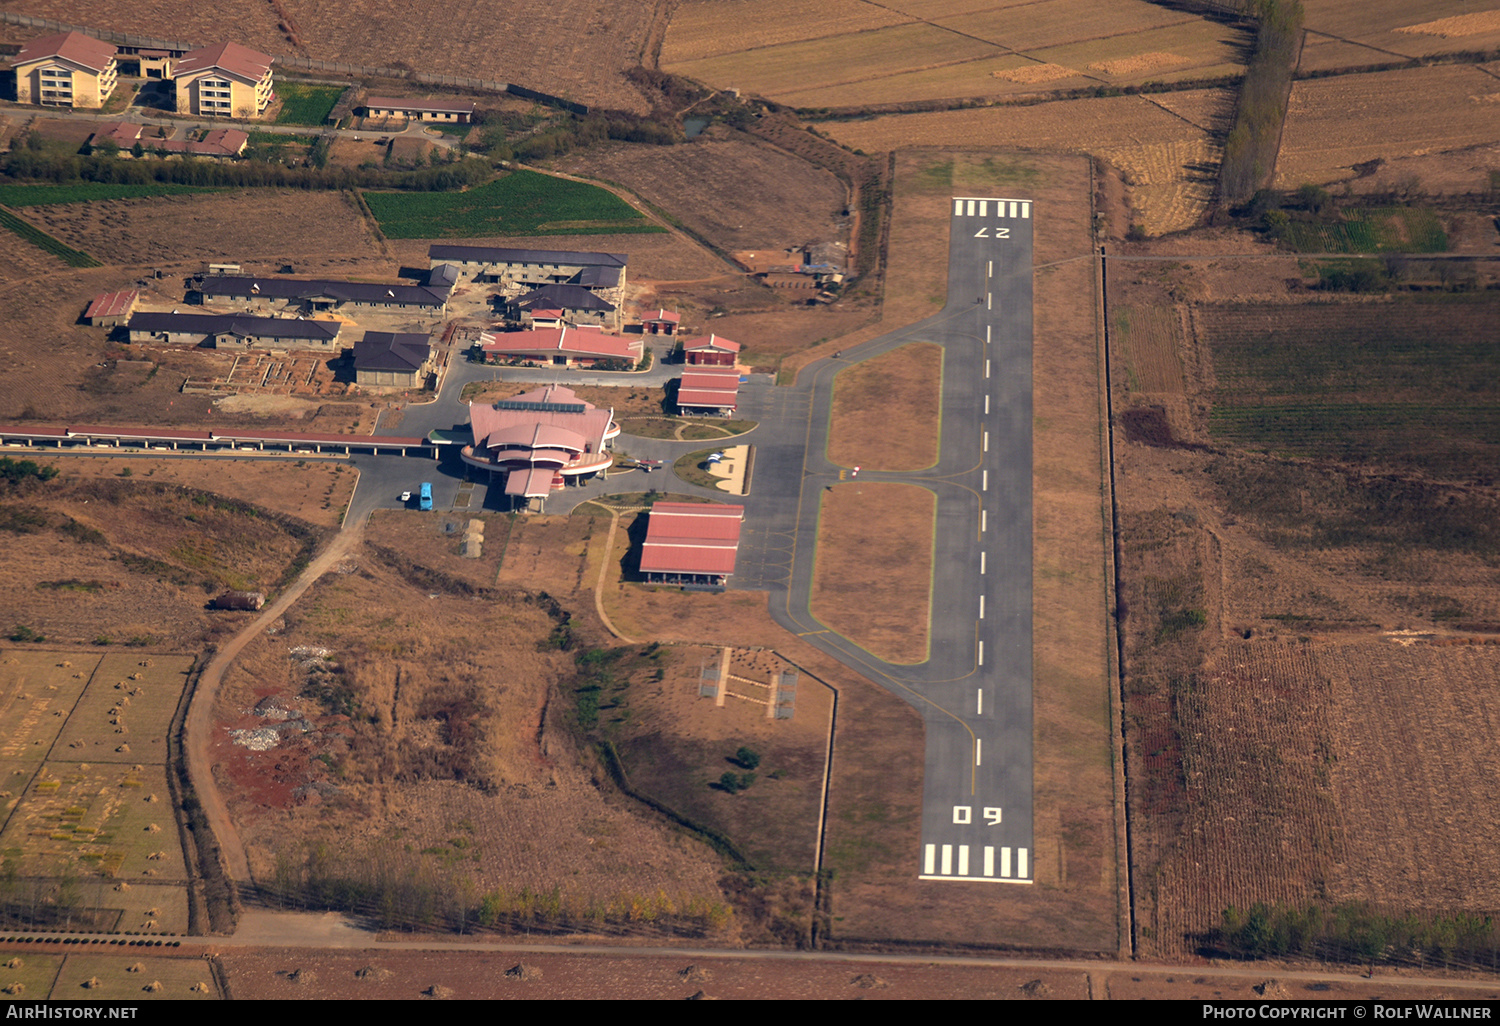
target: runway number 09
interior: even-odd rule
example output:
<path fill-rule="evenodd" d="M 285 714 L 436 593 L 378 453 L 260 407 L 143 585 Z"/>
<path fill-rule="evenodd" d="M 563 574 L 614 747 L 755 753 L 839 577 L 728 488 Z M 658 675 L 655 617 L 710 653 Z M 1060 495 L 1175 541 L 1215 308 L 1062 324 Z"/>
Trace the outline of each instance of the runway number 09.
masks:
<path fill-rule="evenodd" d="M 972 821 L 972 806 L 954 806 L 953 823 L 957 825 L 969 825 Z M 981 812 L 985 822 L 992 826 L 1001 824 L 1002 819 L 1002 809 L 998 807 L 984 807 Z"/>
<path fill-rule="evenodd" d="M 992 237 L 989 233 L 991 231 L 989 226 L 979 228 L 974 237 L 979 238 L 1009 238 L 1009 228 L 998 226 L 993 229 L 995 233 Z"/>

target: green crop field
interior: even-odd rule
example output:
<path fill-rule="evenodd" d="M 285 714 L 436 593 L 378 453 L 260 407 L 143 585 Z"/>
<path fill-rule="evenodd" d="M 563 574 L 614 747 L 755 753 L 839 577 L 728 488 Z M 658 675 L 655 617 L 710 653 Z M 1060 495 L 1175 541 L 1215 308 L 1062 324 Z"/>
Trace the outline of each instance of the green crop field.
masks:
<path fill-rule="evenodd" d="M 0 225 L 26 241 L 57 257 L 70 266 L 82 268 L 102 266 L 100 262 L 87 253 L 73 249 L 52 236 L 23 220 L 7 210 L 0 210 Z"/>
<path fill-rule="evenodd" d="M 460 193 L 407 193 L 367 192 L 363 194 L 384 233 L 388 238 L 440 238 L 542 235 L 647 233 L 664 231 L 615 195 L 592 185 L 555 178 L 529 171 L 516 171 L 482 186 Z"/>
<path fill-rule="evenodd" d="M 116 199 L 133 199 L 196 193 L 223 191 L 215 188 L 168 184 L 115 184 L 85 183 L 73 185 L 0 185 L 0 205 L 16 208 L 33 206 L 87 202 Z"/>
<path fill-rule="evenodd" d="M 276 84 L 275 90 L 282 103 L 282 107 L 275 120 L 275 124 L 292 125 L 322 126 L 343 92 L 344 88 L 336 86 L 327 87 L 323 86 L 297 85 L 281 82 Z"/>
<path fill-rule="evenodd" d="M 1448 248 L 1448 238 L 1436 213 L 1430 209 L 1397 207 L 1346 210 L 1341 220 L 1330 222 L 1289 221 L 1278 232 L 1279 237 L 1298 252 L 1357 253 L 1395 252 L 1412 253 L 1445 252 Z"/>
<path fill-rule="evenodd" d="M 1493 325 L 1500 322 L 1500 302 L 1481 294 L 1474 296 L 1403 300 L 1398 302 L 1202 308 L 1201 324 L 1212 351 L 1216 381 L 1209 423 L 1211 433 L 1222 442 L 1246 448 L 1291 455 L 1384 465 L 1462 479 L 1488 473 L 1500 456 L 1500 353 L 1493 344 Z"/>

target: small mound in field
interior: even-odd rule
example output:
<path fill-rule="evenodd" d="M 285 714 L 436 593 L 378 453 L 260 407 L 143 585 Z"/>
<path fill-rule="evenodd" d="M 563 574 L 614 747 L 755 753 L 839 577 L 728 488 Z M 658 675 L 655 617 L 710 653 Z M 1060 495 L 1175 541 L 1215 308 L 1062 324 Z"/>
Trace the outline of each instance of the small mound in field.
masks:
<path fill-rule="evenodd" d="M 851 985 L 864 989 L 882 989 L 891 985 L 882 978 L 872 974 L 858 974 L 851 979 Z"/>
<path fill-rule="evenodd" d="M 4 963 L 4 968 L 13 969 L 23 968 L 24 964 L 22 960 L 18 958 L 13 958 Z"/>
<path fill-rule="evenodd" d="M 1278 980 L 1272 979 L 1256 985 L 1252 988 L 1257 995 L 1269 999 L 1284 1000 L 1290 997 L 1286 987 Z"/>
<path fill-rule="evenodd" d="M 712 974 L 709 970 L 694 965 L 690 965 L 679 971 L 678 975 L 685 982 L 701 984 L 711 982 Z"/>
<path fill-rule="evenodd" d="M 208 993 L 210 989 L 207 983 L 202 981 L 198 981 L 189 990 L 196 993 Z"/>
<path fill-rule="evenodd" d="M 96 977 L 92 977 L 82 982 L 81 986 L 86 989 L 94 989 L 102 985 L 102 981 Z"/>
<path fill-rule="evenodd" d="M 287 974 L 287 981 L 296 985 L 310 984 L 316 981 L 317 977 L 316 973 L 312 971 L 299 968 Z"/>
<path fill-rule="evenodd" d="M 506 978 L 518 981 L 528 981 L 540 979 L 542 975 L 542 969 L 531 965 L 522 963 L 515 966 L 505 972 Z"/>
<path fill-rule="evenodd" d="M 1021 985 L 1019 989 L 1024 997 L 1032 999 L 1048 998 L 1052 992 L 1052 988 L 1042 980 L 1036 979 Z"/>
<path fill-rule="evenodd" d="M 382 982 L 387 979 L 392 975 L 392 971 L 376 966 L 366 966 L 356 971 L 355 976 L 363 982 Z"/>
<path fill-rule="evenodd" d="M 452 997 L 453 993 L 451 989 L 441 985 L 435 984 L 421 992 L 423 997 L 428 999 L 441 1000 L 447 999 Z"/>
<path fill-rule="evenodd" d="M 144 965 L 140 963 L 134 963 L 126 968 L 127 972 L 135 973 L 144 971 Z"/>
<path fill-rule="evenodd" d="M 1409 34 L 1425 34 L 1451 38 L 1500 31 L 1500 11 L 1489 11 L 1454 16 L 1398 28 L 1394 31 Z"/>
<path fill-rule="evenodd" d="M 1020 84 L 1036 84 L 1076 76 L 1079 72 L 1061 65 L 1050 63 L 1043 63 L 1020 68 L 999 70 L 992 73 L 992 77 L 998 78 Z"/>
<path fill-rule="evenodd" d="M 158 992 L 164 989 L 163 984 L 159 981 L 153 981 L 142 988 L 145 992 Z"/>
<path fill-rule="evenodd" d="M 691 1001 L 708 1000 L 718 1000 L 706 994 L 706 992 L 699 990 L 685 999 Z"/>
<path fill-rule="evenodd" d="M 1124 75 L 1153 70 L 1163 67 L 1188 63 L 1186 58 L 1167 52 L 1151 52 L 1133 56 L 1088 64 L 1089 70 L 1111 75 Z"/>

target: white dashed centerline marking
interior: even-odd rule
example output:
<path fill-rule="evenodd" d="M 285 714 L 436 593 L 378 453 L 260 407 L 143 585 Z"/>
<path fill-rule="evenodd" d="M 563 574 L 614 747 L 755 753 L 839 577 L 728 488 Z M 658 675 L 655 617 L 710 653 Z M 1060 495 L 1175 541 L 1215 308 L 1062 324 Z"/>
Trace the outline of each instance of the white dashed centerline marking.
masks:
<path fill-rule="evenodd" d="M 983 666 L 983 641 L 978 642 L 978 653 L 977 664 Z"/>
<path fill-rule="evenodd" d="M 983 440 L 982 451 L 987 453 L 988 449 L 988 440 L 989 434 L 987 430 L 983 434 Z"/>
<path fill-rule="evenodd" d="M 984 412 L 986 415 L 990 412 L 989 407 L 990 401 L 990 397 L 987 393 L 984 398 Z"/>
<path fill-rule="evenodd" d="M 976 715 L 983 715 L 983 692 L 982 688 L 977 690 L 977 702 Z"/>
<path fill-rule="evenodd" d="M 990 360 L 986 358 L 985 365 L 985 377 L 987 380 L 990 376 Z"/>
<path fill-rule="evenodd" d="M 979 617 L 981 620 L 985 618 L 985 598 L 982 594 L 979 598 Z"/>
<path fill-rule="evenodd" d="M 982 739 L 975 738 L 975 766 L 982 765 Z M 966 869 L 960 868 L 960 874 L 966 874 Z"/>
<path fill-rule="evenodd" d="M 986 573 L 986 552 L 980 552 L 980 572 L 982 576 Z"/>
<path fill-rule="evenodd" d="M 982 490 L 987 491 L 987 469 L 982 471 Z"/>
<path fill-rule="evenodd" d="M 986 309 L 988 310 L 992 309 L 992 294 L 987 292 L 986 295 Z"/>

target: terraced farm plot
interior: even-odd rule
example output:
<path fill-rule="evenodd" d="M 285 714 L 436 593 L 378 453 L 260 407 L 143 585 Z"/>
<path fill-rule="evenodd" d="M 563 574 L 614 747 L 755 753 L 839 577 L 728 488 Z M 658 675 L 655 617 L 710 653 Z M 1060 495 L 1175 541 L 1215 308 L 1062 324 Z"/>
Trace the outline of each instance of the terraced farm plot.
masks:
<path fill-rule="evenodd" d="M 783 10 L 786 0 L 741 0 L 735 3 L 696 3 L 680 9 L 674 17 L 662 55 L 662 68 L 718 86 L 739 88 L 802 108 L 851 107 L 962 97 L 984 97 L 1089 86 L 1235 75 L 1241 69 L 1247 40 L 1242 30 L 1140 0 L 1045 0 L 1028 4 L 953 2 L 883 5 L 838 3 L 810 19 L 805 10 Z"/>
<path fill-rule="evenodd" d="M 1305 183 L 1324 184 L 1354 177 L 1353 165 L 1380 158 L 1385 160 L 1462 148 L 1494 141 L 1500 133 L 1500 104 L 1487 98 L 1500 92 L 1500 82 L 1473 66 L 1446 65 L 1297 81 L 1293 86 L 1274 183 L 1277 189 L 1292 190 Z"/>
<path fill-rule="evenodd" d="M 96 929 L 179 933 L 187 930 L 186 873 L 166 771 L 166 738 L 193 659 L 183 656 L 4 650 L 0 664 L 0 779 L 3 783 L 5 816 L 0 848 L 28 874 L 56 877 L 50 908 L 63 915 L 63 900 L 80 915 L 90 908 Z"/>
<path fill-rule="evenodd" d="M 875 29 L 916 20 L 900 11 L 855 0 L 832 0 L 812 7 L 798 0 L 692 0 L 675 9 L 659 60 L 663 68 L 745 50 L 762 49 L 788 43 Z"/>
<path fill-rule="evenodd" d="M 1393 55 L 1412 57 L 1461 51 L 1482 51 L 1500 46 L 1500 11 L 1476 11 L 1472 0 L 1423 0 L 1416 4 L 1371 4 L 1362 0 L 1318 0 L 1305 4 L 1305 24 L 1308 34 L 1299 66 L 1303 71 L 1363 66 L 1397 59 Z"/>
<path fill-rule="evenodd" d="M 1434 475 L 1464 478 L 1500 459 L 1500 358 L 1493 345 L 1493 327 L 1500 315 L 1494 300 L 1481 296 L 1471 299 L 1287 306 L 1205 306 L 1199 310 L 1200 328 L 1210 347 L 1217 381 L 1208 427 L 1215 438 L 1229 444 L 1287 454 L 1416 468 Z"/>
<path fill-rule="evenodd" d="M 128 954 L 90 953 L 66 955 L 50 997 L 55 1000 L 78 1001 L 86 1000 L 134 1002 L 140 1000 L 217 1000 L 220 995 L 207 963 L 201 959 L 136 956 Z"/>
<path fill-rule="evenodd" d="M 517 171 L 497 180 L 462 193 L 399 193 L 371 192 L 363 194 L 383 231 L 390 238 L 440 238 L 533 235 L 571 235 L 661 232 L 665 230 L 647 221 L 642 213 L 609 192 L 588 184 L 555 178 L 529 171 Z"/>

